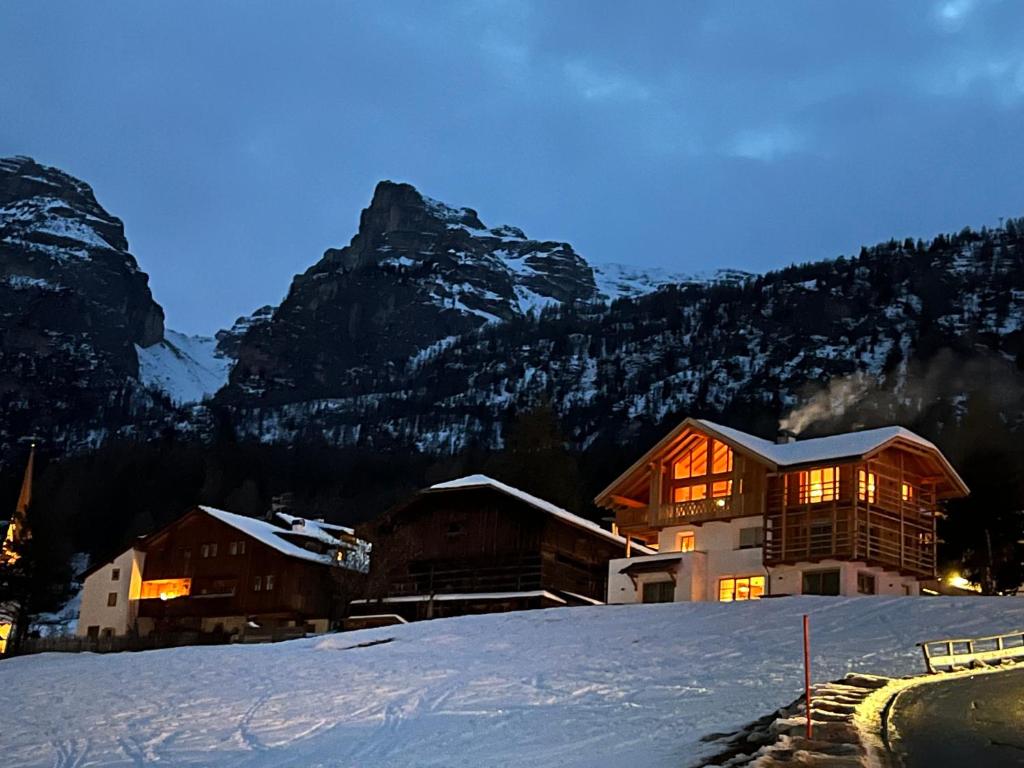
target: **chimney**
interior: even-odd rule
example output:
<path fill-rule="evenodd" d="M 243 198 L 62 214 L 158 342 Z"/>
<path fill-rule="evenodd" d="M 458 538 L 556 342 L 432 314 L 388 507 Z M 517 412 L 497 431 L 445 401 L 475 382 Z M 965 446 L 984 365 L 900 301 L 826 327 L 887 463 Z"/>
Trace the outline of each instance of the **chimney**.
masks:
<path fill-rule="evenodd" d="M 787 429 L 780 429 L 777 434 L 776 443 L 779 444 L 786 444 L 795 442 L 797 438 L 796 434 L 793 430 Z"/>

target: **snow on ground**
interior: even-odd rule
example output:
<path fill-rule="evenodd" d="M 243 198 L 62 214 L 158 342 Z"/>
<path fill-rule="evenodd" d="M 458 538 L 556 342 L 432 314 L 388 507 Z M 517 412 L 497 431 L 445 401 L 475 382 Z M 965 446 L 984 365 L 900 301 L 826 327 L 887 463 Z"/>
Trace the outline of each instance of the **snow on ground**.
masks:
<path fill-rule="evenodd" d="M 227 383 L 232 363 L 231 359 L 217 352 L 217 341 L 211 337 L 191 336 L 167 329 L 164 340 L 147 348 L 136 347 L 139 364 L 139 376 L 144 385 L 156 388 L 166 393 L 175 404 L 198 402 L 212 395 Z"/>
<path fill-rule="evenodd" d="M 1009 598 L 827 598 L 795 597 L 729 604 L 675 604 L 566 608 L 443 620 L 320 637 L 273 645 L 202 647 L 107 655 L 45 655 L 0 661 L 0 685 L 6 704 L 0 751 L 10 766 L 127 766 L 158 762 L 176 766 L 310 766 L 596 768 L 635 764 L 650 768 L 683 768 L 715 749 L 699 740 L 710 731 L 728 731 L 793 700 L 802 690 L 800 616 L 810 613 L 815 680 L 836 679 L 849 670 L 899 676 L 924 671 L 917 641 L 951 636 L 975 636 L 1024 626 L 1024 600 Z M 363 647 L 356 645 L 390 638 L 392 642 Z"/>

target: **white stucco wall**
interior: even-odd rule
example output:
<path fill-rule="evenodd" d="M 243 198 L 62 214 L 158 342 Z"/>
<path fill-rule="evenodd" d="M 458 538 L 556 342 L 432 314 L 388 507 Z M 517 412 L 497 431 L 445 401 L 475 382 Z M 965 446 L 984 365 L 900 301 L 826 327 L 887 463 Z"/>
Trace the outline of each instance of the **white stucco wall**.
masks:
<path fill-rule="evenodd" d="M 140 592 L 142 567 L 146 554 L 134 549 L 129 549 L 88 576 L 83 583 L 82 600 L 76 632 L 77 636 L 86 636 L 90 626 L 99 626 L 101 635 L 106 628 L 112 630 L 114 635 L 122 635 L 128 632 L 135 618 L 136 599 Z M 116 606 L 108 606 L 109 593 L 117 593 Z M 120 572 L 118 580 L 112 579 L 115 568 Z"/>
<path fill-rule="evenodd" d="M 740 549 L 740 529 L 762 526 L 762 519 L 759 515 L 726 521 L 714 521 L 702 525 L 676 526 L 662 529 L 659 534 L 659 555 L 615 560 L 609 563 L 608 603 L 636 603 L 642 601 L 642 584 L 649 581 L 670 580 L 671 576 L 663 572 L 638 575 L 636 588 L 628 576 L 619 572 L 631 562 L 664 557 L 677 550 L 678 533 L 693 532 L 695 552 L 684 554 L 675 572 L 676 582 L 675 597 L 676 601 L 713 601 L 718 599 L 719 580 L 723 578 L 765 575 L 762 547 Z"/>
<path fill-rule="evenodd" d="M 864 563 L 830 560 L 815 563 L 798 563 L 794 565 L 772 567 L 770 575 L 771 593 L 776 595 L 787 594 L 797 595 L 802 593 L 802 573 L 807 572 L 838 569 L 840 573 L 840 595 L 845 596 L 858 596 L 857 581 L 858 573 L 869 573 L 875 576 L 876 595 L 920 595 L 920 584 L 915 578 L 905 576 L 874 566 L 868 566 Z"/>

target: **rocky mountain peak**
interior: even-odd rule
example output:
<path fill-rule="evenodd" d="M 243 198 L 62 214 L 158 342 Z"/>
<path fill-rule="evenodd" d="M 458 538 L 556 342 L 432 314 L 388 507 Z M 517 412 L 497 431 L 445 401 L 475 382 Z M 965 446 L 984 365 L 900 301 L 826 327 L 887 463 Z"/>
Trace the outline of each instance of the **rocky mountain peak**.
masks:
<path fill-rule="evenodd" d="M 61 421 L 66 427 L 108 407 L 113 400 L 128 405 L 126 380 L 138 377 L 138 362 L 133 344 L 146 348 L 163 340 L 163 309 L 153 300 L 146 277 L 129 251 L 121 220 L 105 211 L 87 183 L 24 156 L 0 158 L 0 429 L 19 423 L 13 412 L 28 413 L 33 402 L 46 417 L 17 428 L 45 432 L 46 423 Z"/>

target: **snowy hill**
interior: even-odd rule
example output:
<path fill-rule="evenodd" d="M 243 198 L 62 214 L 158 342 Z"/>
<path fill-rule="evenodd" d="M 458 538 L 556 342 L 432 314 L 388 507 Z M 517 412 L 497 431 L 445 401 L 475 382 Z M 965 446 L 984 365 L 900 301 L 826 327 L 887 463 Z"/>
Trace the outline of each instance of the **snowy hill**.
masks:
<path fill-rule="evenodd" d="M 636 298 L 655 291 L 667 285 L 707 285 L 722 284 L 737 285 L 755 276 L 750 273 L 729 269 L 719 269 L 704 273 L 677 273 L 658 268 L 645 267 L 616 263 L 593 265 L 594 279 L 599 295 L 610 302 L 622 298 Z"/>
<path fill-rule="evenodd" d="M 227 381 L 233 361 L 218 349 L 218 341 L 212 337 L 189 336 L 167 328 L 163 340 L 146 348 L 136 346 L 139 363 L 139 377 L 143 384 L 164 391 L 176 405 L 199 402 L 216 393 Z"/>
<path fill-rule="evenodd" d="M 636 764 L 651 768 L 679 768 L 691 765 L 714 749 L 700 740 L 705 734 L 730 730 L 795 699 L 801 692 L 800 616 L 810 613 L 815 680 L 824 681 L 851 671 L 900 675 L 923 671 L 917 641 L 1004 631 L 1024 624 L 1024 600 L 984 598 L 808 598 L 769 599 L 747 604 L 678 604 L 560 609 L 444 620 L 261 646 L 186 648 L 114 655 L 43 655 L 0 662 L 0 686 L 10 703 L 0 741 L 6 764 L 21 766 L 114 766 L 155 762 L 180 766 L 300 766 L 598 768 Z"/>

